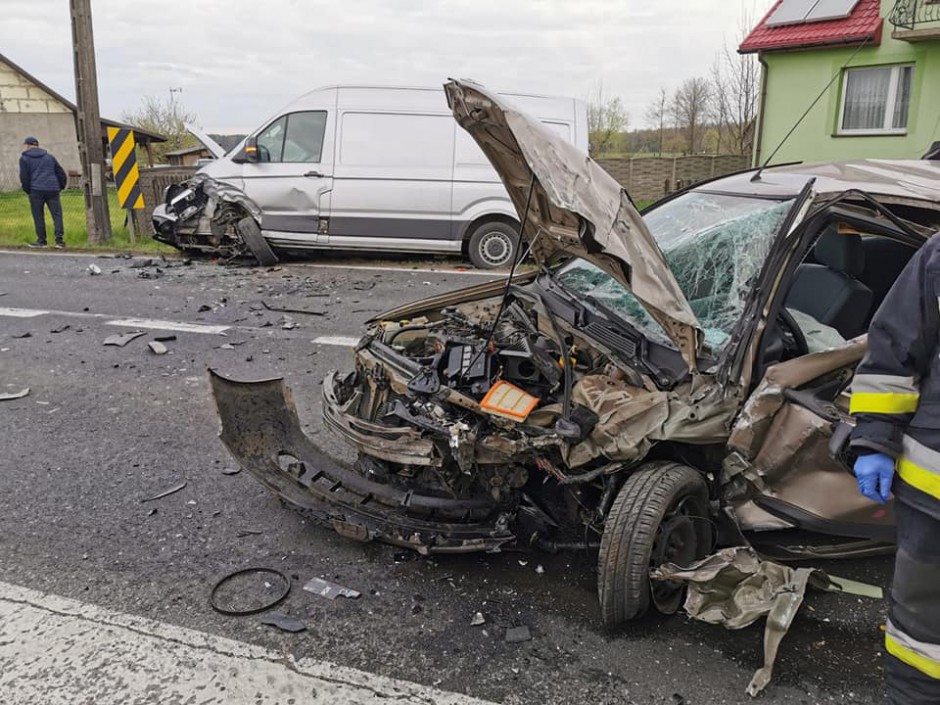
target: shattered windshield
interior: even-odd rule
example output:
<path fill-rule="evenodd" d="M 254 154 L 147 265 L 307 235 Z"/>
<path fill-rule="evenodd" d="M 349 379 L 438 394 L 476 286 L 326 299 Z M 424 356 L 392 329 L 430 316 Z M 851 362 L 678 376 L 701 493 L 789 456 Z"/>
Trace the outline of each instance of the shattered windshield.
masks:
<path fill-rule="evenodd" d="M 784 201 L 691 191 L 643 215 L 644 219 L 658 243 L 678 283 L 705 332 L 705 347 L 714 356 L 723 348 L 743 310 L 746 295 L 754 278 L 759 274 L 777 233 L 793 203 L 793 199 Z M 667 335 L 632 294 L 606 273 L 584 260 L 576 259 L 564 266 L 557 275 L 562 284 L 579 295 L 595 297 L 658 342 L 669 344 Z"/>

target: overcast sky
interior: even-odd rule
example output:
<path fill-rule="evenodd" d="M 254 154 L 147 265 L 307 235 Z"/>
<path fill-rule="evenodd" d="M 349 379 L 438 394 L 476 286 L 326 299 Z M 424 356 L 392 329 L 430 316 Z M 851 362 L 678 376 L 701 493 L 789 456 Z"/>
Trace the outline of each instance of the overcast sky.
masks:
<path fill-rule="evenodd" d="M 319 86 L 341 83 L 439 85 L 448 77 L 472 78 L 494 89 L 587 97 L 602 81 L 605 94 L 620 95 L 631 116 L 631 126 L 642 125 L 644 110 L 662 86 L 673 88 L 687 76 L 705 75 L 724 43 L 736 44 L 742 15 L 746 12 L 759 19 L 774 0 L 362 0 L 96 0 L 92 0 L 102 114 L 113 119 L 136 107 L 145 94 L 168 97 L 170 88 L 183 88 L 178 96 L 209 132 L 247 132 L 294 97 Z M 68 0 L 3 0 L 3 20 L 0 24 L 0 52 L 69 98 L 74 97 Z"/>

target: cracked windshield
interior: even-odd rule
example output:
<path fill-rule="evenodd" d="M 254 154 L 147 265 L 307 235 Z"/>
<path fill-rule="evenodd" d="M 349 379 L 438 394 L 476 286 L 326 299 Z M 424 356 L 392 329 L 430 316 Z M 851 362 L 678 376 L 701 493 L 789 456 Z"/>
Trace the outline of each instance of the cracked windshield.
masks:
<path fill-rule="evenodd" d="M 793 200 L 777 201 L 738 196 L 706 193 L 688 193 L 647 213 L 644 219 L 664 253 L 665 257 L 692 309 L 704 328 L 706 351 L 714 356 L 721 351 L 741 313 L 751 281 L 758 275 L 776 234 L 792 204 Z M 576 260 L 562 268 L 559 278 L 565 286 L 582 295 L 592 295 L 659 342 L 669 343 L 664 331 L 631 294 L 610 276 L 586 261 Z"/>

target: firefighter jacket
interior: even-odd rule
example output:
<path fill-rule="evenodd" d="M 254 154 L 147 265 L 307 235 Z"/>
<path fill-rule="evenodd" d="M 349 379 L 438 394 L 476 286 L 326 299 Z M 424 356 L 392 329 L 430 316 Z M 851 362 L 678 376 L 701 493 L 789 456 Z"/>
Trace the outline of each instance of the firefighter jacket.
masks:
<path fill-rule="evenodd" d="M 878 310 L 869 329 L 868 352 L 856 371 L 852 384 L 850 411 L 856 418 L 856 426 L 851 437 L 850 447 L 857 452 L 882 452 L 896 459 L 897 478 L 894 488 L 896 498 L 940 520 L 940 233 L 931 238 L 913 257 Z"/>

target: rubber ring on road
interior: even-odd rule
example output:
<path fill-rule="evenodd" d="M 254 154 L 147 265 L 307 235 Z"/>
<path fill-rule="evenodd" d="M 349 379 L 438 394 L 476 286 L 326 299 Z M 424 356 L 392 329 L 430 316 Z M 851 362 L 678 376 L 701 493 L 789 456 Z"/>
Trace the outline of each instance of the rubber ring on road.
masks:
<path fill-rule="evenodd" d="M 214 611 L 224 615 L 233 616 L 245 616 L 259 613 L 272 608 L 281 603 L 289 594 L 291 590 L 291 580 L 283 573 L 272 568 L 253 567 L 236 571 L 222 578 L 214 585 L 210 594 L 210 605 Z M 267 573 L 278 577 L 284 584 L 283 592 L 267 604 L 260 607 L 244 610 L 232 610 L 219 607 L 216 603 L 216 596 L 221 587 L 233 579 L 243 574 Z"/>

